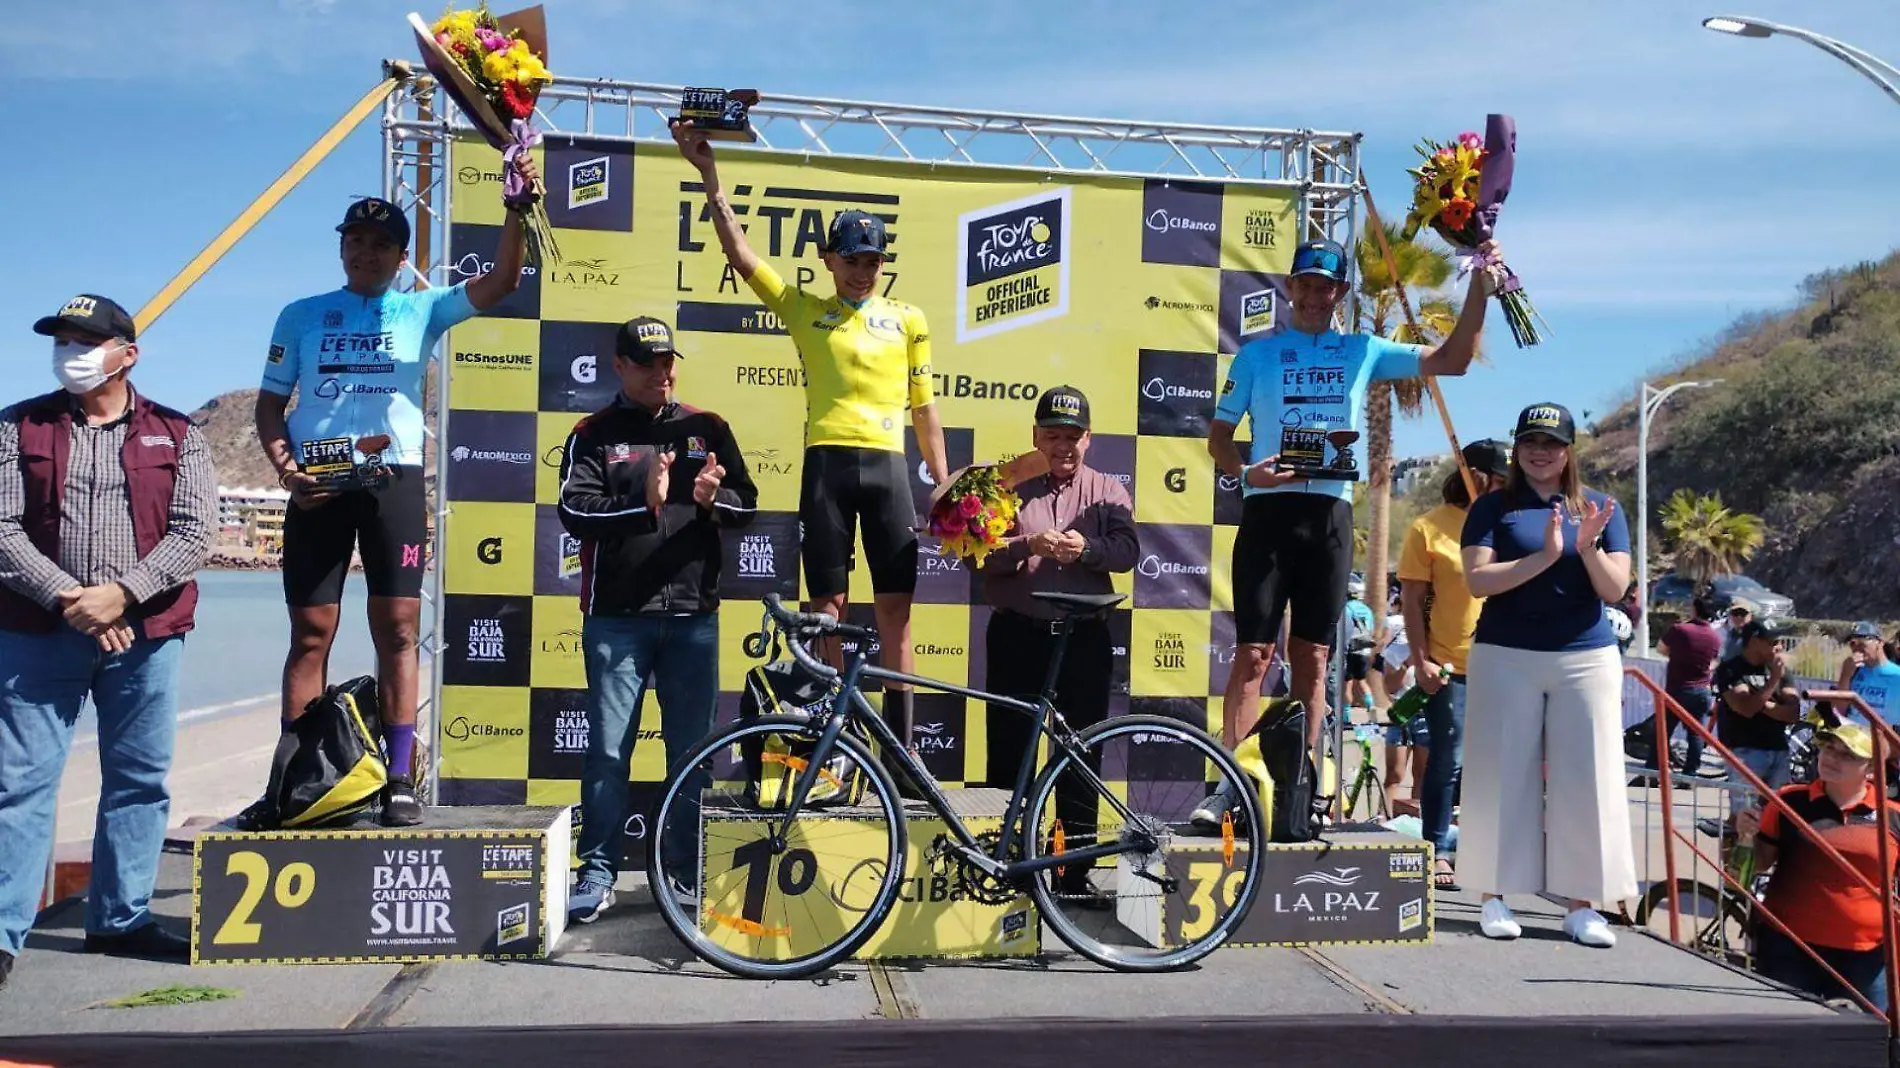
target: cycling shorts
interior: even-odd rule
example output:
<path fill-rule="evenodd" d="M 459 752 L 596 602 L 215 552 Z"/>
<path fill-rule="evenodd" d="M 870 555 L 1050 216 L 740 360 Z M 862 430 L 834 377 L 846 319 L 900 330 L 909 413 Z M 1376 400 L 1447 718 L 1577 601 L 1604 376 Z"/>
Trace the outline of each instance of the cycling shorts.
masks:
<path fill-rule="evenodd" d="M 801 555 L 808 592 L 814 599 L 847 593 L 857 535 L 861 533 L 874 592 L 912 594 L 916 588 L 918 560 L 915 505 L 910 488 L 905 454 L 875 449 L 838 446 L 810 446 L 805 451 L 800 501 Z"/>
<path fill-rule="evenodd" d="M 1246 497 L 1233 549 L 1232 572 L 1237 643 L 1270 644 L 1276 641 L 1285 613 L 1291 608 L 1290 636 L 1318 645 L 1333 646 L 1346 601 L 1352 561 L 1352 511 L 1350 501 L 1320 494 L 1282 493 Z"/>
<path fill-rule="evenodd" d="M 368 594 L 375 597 L 419 598 L 427 555 L 428 528 L 425 486 L 422 467 L 392 466 L 390 479 L 379 488 L 345 491 L 309 509 L 290 504 L 284 522 L 282 569 L 286 601 L 292 608 L 339 604 L 353 553 L 360 551 Z"/>

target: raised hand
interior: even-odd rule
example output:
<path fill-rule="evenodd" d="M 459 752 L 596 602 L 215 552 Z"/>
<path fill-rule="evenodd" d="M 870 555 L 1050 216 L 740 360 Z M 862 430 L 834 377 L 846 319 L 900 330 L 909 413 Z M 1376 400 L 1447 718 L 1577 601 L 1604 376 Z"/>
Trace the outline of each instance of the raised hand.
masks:
<path fill-rule="evenodd" d="M 1599 507 L 1592 501 L 1586 501 L 1580 517 L 1577 544 L 1581 548 L 1594 546 L 1605 530 L 1615 512 L 1615 502 L 1612 498 Z"/>
<path fill-rule="evenodd" d="M 1546 525 L 1544 543 L 1542 551 L 1546 558 L 1553 561 L 1562 555 L 1564 548 L 1564 539 L 1563 534 L 1565 522 L 1564 509 L 1562 501 L 1552 505 Z"/>
<path fill-rule="evenodd" d="M 703 174 L 717 164 L 711 143 L 703 132 L 694 128 L 690 121 L 680 121 L 671 125 L 671 132 L 682 156 Z"/>
<path fill-rule="evenodd" d="M 713 507 L 716 493 L 720 487 L 725 470 L 717 461 L 716 453 L 709 451 L 703 466 L 694 481 L 693 492 L 694 499 L 699 506 L 709 509 Z"/>
<path fill-rule="evenodd" d="M 670 468 L 674 460 L 674 453 L 669 450 L 656 450 L 647 467 L 646 478 L 646 493 L 648 508 L 657 514 L 666 500 L 670 487 Z"/>

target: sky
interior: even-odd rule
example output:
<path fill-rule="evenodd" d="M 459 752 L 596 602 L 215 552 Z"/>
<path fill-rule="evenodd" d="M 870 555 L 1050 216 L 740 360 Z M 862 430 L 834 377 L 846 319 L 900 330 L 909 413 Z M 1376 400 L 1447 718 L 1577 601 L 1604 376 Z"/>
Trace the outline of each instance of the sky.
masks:
<path fill-rule="evenodd" d="M 1134 0 L 929 4 L 813 0 L 797 5 L 704 4 L 694 0 L 547 0 L 552 67 L 560 74 L 669 84 L 754 85 L 781 94 L 1130 119 L 1360 131 L 1373 196 L 1390 217 L 1403 215 L 1416 139 L 1482 128 L 1487 111 L 1516 116 L 1519 165 L 1498 237 L 1552 330 L 1543 347 L 1517 351 L 1494 313 L 1487 363 L 1444 389 L 1462 438 L 1504 434 L 1520 406 L 1551 399 L 1600 416 L 1746 312 L 1787 306 L 1807 274 L 1884 255 L 1900 242 L 1900 108 L 1847 66 L 1798 39 L 1732 39 L 1700 28 L 1703 16 L 1740 13 L 1807 27 L 1900 63 L 1900 8 L 1890 0 L 1750 0 L 1740 12 L 1678 0 L 1261 2 L 1228 2 L 1197 9 Z M 403 3 L 372 0 L 67 0 L 10 23 L 15 158 L 3 180 L 19 255 L 0 294 L 0 358 L 21 371 L 4 379 L 22 397 L 52 384 L 46 343 L 28 328 L 78 291 L 106 293 L 135 311 L 379 78 L 383 57 L 414 58 Z M 372 118 L 142 338 L 141 388 L 185 409 L 226 390 L 256 386 L 271 326 L 283 303 L 340 285 L 332 228 L 351 198 L 380 191 L 380 135 Z M 1444 435 L 1431 415 L 1398 424 L 1397 455 L 1444 452 Z"/>

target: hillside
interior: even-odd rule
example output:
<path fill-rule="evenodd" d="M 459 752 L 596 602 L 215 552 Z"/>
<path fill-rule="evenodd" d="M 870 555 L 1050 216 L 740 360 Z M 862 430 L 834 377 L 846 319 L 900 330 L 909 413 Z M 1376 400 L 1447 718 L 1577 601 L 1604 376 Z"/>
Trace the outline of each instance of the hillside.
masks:
<path fill-rule="evenodd" d="M 1746 568 L 1753 577 L 1795 598 L 1800 615 L 1812 618 L 1900 618 L 1900 384 L 1900 253 L 1881 262 L 1817 275 L 1803 282 L 1800 305 L 1786 312 L 1743 318 L 1694 359 L 1654 382 L 1722 378 L 1719 387 L 1678 392 L 1651 426 L 1649 478 L 1652 513 L 1677 488 L 1720 492 L 1726 504 L 1764 516 L 1768 541 Z M 1633 399 L 1599 421 L 1582 454 L 1587 481 L 1634 501 L 1638 412 Z M 1664 547 L 1652 525 L 1652 552 Z"/>

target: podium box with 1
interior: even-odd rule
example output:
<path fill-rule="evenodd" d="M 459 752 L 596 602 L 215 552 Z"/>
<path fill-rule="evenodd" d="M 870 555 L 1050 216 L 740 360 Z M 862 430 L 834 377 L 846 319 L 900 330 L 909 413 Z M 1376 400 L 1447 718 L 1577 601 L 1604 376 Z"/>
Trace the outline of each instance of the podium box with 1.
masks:
<path fill-rule="evenodd" d="M 391 963 L 475 959 L 531 959 L 549 956 L 566 925 L 570 820 L 568 807 L 492 807 L 429 808 L 424 827 L 385 830 L 366 819 L 338 828 L 254 833 L 211 831 L 199 836 L 194 849 L 192 963 Z"/>
<path fill-rule="evenodd" d="M 1226 946 L 1292 946 L 1318 944 L 1431 944 L 1433 931 L 1432 850 L 1431 843 L 1369 825 L 1350 829 L 1337 828 L 1318 842 L 1270 845 L 1261 868 L 1262 885 L 1256 902 Z M 1210 922 L 1215 909 L 1202 907 L 1232 896 L 1225 884 L 1239 869 L 1224 861 L 1219 842 L 1206 839 L 1175 839 L 1164 852 L 1167 874 L 1188 884 L 1188 894 L 1143 898 L 1124 893 L 1118 899 L 1118 920 L 1150 945 L 1175 945 L 1197 935 L 1194 924 Z M 1116 878 L 1126 881 L 1142 878 L 1123 857 Z"/>

